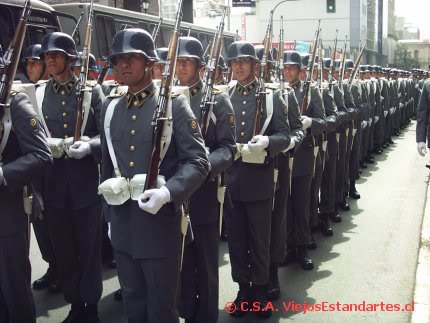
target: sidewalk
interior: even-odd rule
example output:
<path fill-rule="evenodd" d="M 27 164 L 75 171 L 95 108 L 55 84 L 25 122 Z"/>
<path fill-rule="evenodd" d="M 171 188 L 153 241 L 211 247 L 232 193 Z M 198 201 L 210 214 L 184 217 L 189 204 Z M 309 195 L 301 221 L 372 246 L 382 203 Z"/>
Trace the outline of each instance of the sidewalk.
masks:
<path fill-rule="evenodd" d="M 421 237 L 416 274 L 416 278 L 414 294 L 414 311 L 411 317 L 411 322 L 414 323 L 430 322 L 430 190 L 428 186 L 426 194 L 426 200 L 422 225 Z"/>

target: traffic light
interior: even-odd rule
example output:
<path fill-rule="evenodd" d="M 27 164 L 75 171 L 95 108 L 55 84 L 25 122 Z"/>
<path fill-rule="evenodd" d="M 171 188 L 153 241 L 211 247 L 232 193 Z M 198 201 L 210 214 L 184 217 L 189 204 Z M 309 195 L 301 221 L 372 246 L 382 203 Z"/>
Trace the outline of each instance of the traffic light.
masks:
<path fill-rule="evenodd" d="M 336 11 L 336 0 L 327 0 L 327 13 L 335 13 Z"/>

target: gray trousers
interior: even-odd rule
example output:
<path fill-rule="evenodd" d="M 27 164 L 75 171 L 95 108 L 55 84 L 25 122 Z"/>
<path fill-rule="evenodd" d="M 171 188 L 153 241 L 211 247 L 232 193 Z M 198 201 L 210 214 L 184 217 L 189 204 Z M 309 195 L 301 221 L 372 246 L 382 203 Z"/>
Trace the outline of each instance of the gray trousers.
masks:
<path fill-rule="evenodd" d="M 180 316 L 186 319 L 193 319 L 197 322 L 217 323 L 218 317 L 218 311 L 219 279 L 218 268 L 219 246 L 219 233 L 218 222 L 208 224 L 192 226 L 194 239 L 192 243 L 185 246 L 181 277 L 179 307 Z"/>
<path fill-rule="evenodd" d="M 353 126 L 352 122 L 351 122 L 348 128 L 347 147 L 346 154 L 345 169 L 344 184 L 344 188 L 343 186 L 344 193 L 349 192 L 350 178 L 350 161 L 352 148 L 353 142 Z"/>
<path fill-rule="evenodd" d="M 240 284 L 247 284 L 251 282 L 255 285 L 266 285 L 269 279 L 270 243 L 270 235 L 272 211 L 272 199 L 246 202 L 233 200 L 233 208 L 226 213 L 226 217 L 228 230 L 228 241 L 233 281 Z"/>
<path fill-rule="evenodd" d="M 312 178 L 312 174 L 304 176 L 293 176 L 292 181 L 292 187 L 287 206 L 287 221 L 286 225 L 287 229 L 287 246 L 295 247 L 300 246 L 306 246 L 310 241 L 309 212 L 310 194 L 310 190 Z"/>
<path fill-rule="evenodd" d="M 114 250 L 115 259 L 117 263 L 118 276 L 122 291 L 123 299 L 125 310 L 129 323 L 179 323 L 179 316 L 176 303 L 178 287 L 179 259 L 179 252 L 177 257 L 165 258 L 136 259 L 129 255 L 118 250 Z"/>
<path fill-rule="evenodd" d="M 319 195 L 322 182 L 323 172 L 323 166 L 321 162 L 320 164 L 316 164 L 315 169 L 315 173 L 311 183 L 310 193 L 309 216 L 309 226 L 311 229 L 318 226 L 318 215 L 319 199 Z"/>
<path fill-rule="evenodd" d="M 336 140 L 336 132 L 332 132 L 327 134 L 328 143 L 327 144 L 327 156 L 324 171 L 322 175 L 321 190 L 321 202 L 320 211 L 323 213 L 330 213 L 334 212 L 335 208 L 335 191 L 336 169 L 337 162 L 338 156 L 338 144 Z"/>
<path fill-rule="evenodd" d="M 289 157 L 284 154 L 278 154 L 278 188 L 275 193 L 274 207 L 272 215 L 270 242 L 270 263 L 280 264 L 285 258 L 286 232 L 286 217 L 288 196 L 290 192 L 290 177 L 291 175 L 289 169 Z"/>
<path fill-rule="evenodd" d="M 64 209 L 46 208 L 45 213 L 54 250 L 57 266 L 57 271 L 59 279 L 65 299 L 68 303 L 79 302 L 84 302 L 88 304 L 95 304 L 100 300 L 102 292 L 101 251 L 101 229 L 100 227 L 101 215 L 100 203 L 87 208 L 74 210 L 70 206 L 67 202 Z"/>
<path fill-rule="evenodd" d="M 35 307 L 31 289 L 31 268 L 28 251 L 28 240 L 27 233 L 20 233 L 12 236 L 0 237 L 0 322 L 11 323 L 36 323 Z"/>
<path fill-rule="evenodd" d="M 344 193 L 345 166 L 347 154 L 347 142 L 346 131 L 348 131 L 348 128 L 345 128 L 345 125 L 343 125 L 340 131 L 338 154 L 339 157 L 337 161 L 336 171 L 335 192 L 335 203 L 338 204 L 343 201 Z"/>
<path fill-rule="evenodd" d="M 356 126 L 358 127 L 356 133 L 354 137 L 354 141 L 351 148 L 351 151 L 349 163 L 349 177 L 350 181 L 355 181 L 359 179 L 359 168 L 361 140 L 362 128 L 361 130 L 361 125 L 360 123 Z M 349 182 L 348 184 L 348 191 L 349 189 Z"/>

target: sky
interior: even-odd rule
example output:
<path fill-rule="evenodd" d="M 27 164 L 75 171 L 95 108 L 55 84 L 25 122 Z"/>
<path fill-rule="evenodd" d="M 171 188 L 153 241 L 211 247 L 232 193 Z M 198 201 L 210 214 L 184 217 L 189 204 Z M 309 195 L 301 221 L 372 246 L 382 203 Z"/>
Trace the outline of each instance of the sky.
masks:
<path fill-rule="evenodd" d="M 421 39 L 430 39 L 430 0 L 396 0 L 396 4 L 395 9 L 397 16 L 404 16 L 408 22 L 420 28 L 421 34 Z"/>

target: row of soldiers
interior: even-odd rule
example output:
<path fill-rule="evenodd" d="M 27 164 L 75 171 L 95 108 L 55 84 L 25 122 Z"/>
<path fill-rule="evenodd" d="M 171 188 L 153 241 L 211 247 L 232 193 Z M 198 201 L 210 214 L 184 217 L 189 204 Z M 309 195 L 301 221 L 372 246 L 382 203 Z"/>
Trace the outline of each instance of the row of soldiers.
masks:
<path fill-rule="evenodd" d="M 13 134 L 7 142 L 0 171 L 1 199 L 19 201 L 19 194 L 9 192 L 19 171 L 21 183 L 29 181 L 28 170 L 32 173 L 35 194 L 39 191 L 42 203 L 33 222 L 38 242 L 44 256 L 58 280 L 48 282 L 52 289 L 60 289 L 72 308 L 63 322 L 99 322 L 97 304 L 102 294 L 101 255 L 102 221 L 110 222 L 110 234 L 128 322 L 178 322 L 181 315 L 188 322 L 216 322 L 218 318 L 219 285 L 218 270 L 219 233 L 223 217 L 227 231 L 232 277 L 239 287 L 231 315 L 238 317 L 248 314 L 242 302 L 258 301 L 262 310 L 255 314 L 262 318 L 270 317 L 271 311 L 265 305 L 281 296 L 278 278 L 278 266 L 298 262 L 305 271 L 314 268 L 306 249 L 317 248 L 312 232 L 317 229 L 327 236 L 333 235 L 330 220 L 336 223 L 342 220 L 339 210 L 350 210 L 346 198 L 360 198 L 355 185 L 361 169 L 374 162 L 372 155 L 381 153 L 408 123 L 414 114 L 420 82 L 404 71 L 365 65 L 360 67 L 359 79 L 348 80 L 355 64 L 349 59 L 342 68 L 341 62 L 321 57 L 316 68 L 307 105 L 303 104 L 305 71 L 310 58 L 293 51 L 286 51 L 280 68 L 285 84 L 279 84 L 280 74 L 274 80 L 267 78 L 260 132 L 255 133 L 256 98 L 264 48 L 242 41 L 233 42 L 227 50 L 226 67 L 222 58 L 218 61 L 217 86 L 212 93 L 213 104 L 206 124 L 202 125 L 201 103 L 205 88 L 202 75 L 206 63 L 202 43 L 193 37 L 180 37 L 176 66 L 176 77 L 181 87 L 171 98 L 170 133 L 166 134 L 157 189 L 142 190 L 142 176 L 148 172 L 152 151 L 153 117 L 160 93 L 155 79 L 163 77 L 166 49 L 155 49 L 152 37 L 146 30 L 132 28 L 119 31 L 113 39 L 112 52 L 108 59 L 113 68 L 116 82 L 101 85 L 91 81 L 86 84 L 90 95 L 85 106 L 85 118 L 81 139 L 72 143 L 76 120 L 78 79 L 73 72 L 79 57 L 74 41 L 69 35 L 59 32 L 47 34 L 40 45 L 32 46 L 25 55 L 27 75 L 36 86 L 34 109 L 24 94 L 15 94 L 10 111 L 21 111 L 25 105 L 28 116 L 12 116 Z M 9 257 L 2 262 L 0 311 L 4 322 L 35 322 L 35 316 L 29 281 L 30 269 L 25 241 L 21 239 L 20 250 L 3 243 L 1 247 Z M 27 227 L 22 207 L 13 205 L 7 211 L 17 231 L 26 238 Z M 190 221 L 186 242 L 182 243 L 184 203 L 187 207 Z M 235 81 L 229 83 L 223 76 L 223 70 L 228 68 Z M 42 171 L 42 160 L 47 167 L 53 155 L 53 166 Z M 338 82 L 341 67 L 345 74 L 345 81 Z M 269 58 L 269 65 L 276 66 L 276 61 Z M 21 154 L 32 160 L 24 163 Z M 34 153 L 18 147 L 30 147 Z M 226 191 L 224 198 L 220 197 L 223 187 Z M 5 284 L 11 275 L 17 278 Z"/>

